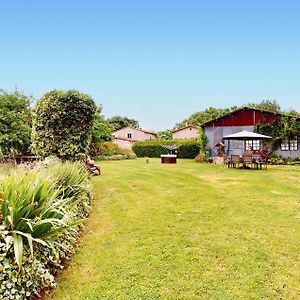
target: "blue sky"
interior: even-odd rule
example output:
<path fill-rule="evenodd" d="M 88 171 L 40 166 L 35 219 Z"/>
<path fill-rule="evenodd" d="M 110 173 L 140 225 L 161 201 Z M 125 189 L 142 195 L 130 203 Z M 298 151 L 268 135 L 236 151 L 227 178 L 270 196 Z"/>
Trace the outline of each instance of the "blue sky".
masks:
<path fill-rule="evenodd" d="M 100 104 L 106 117 L 118 114 L 138 119 L 143 128 L 157 130 L 171 128 L 178 122 L 195 112 L 211 106 L 218 107 L 226 107 L 269 99 L 276 99 L 284 109 L 294 108 L 300 111 L 300 1 L 252 0 L 227 1 L 155 0 L 97 0 L 63 0 L 34 1 L 26 0 L 1 1 L 0 36 L 0 89 L 13 90 L 16 86 L 27 94 L 32 94 L 37 98 L 51 89 L 68 89 L 73 88 L 89 94 Z"/>

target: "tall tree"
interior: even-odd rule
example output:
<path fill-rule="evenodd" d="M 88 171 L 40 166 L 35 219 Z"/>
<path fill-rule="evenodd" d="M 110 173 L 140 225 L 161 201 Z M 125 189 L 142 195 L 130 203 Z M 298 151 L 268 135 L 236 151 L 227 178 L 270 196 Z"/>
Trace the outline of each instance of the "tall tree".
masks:
<path fill-rule="evenodd" d="M 117 115 L 108 119 L 107 121 L 113 126 L 114 130 L 117 130 L 123 127 L 130 126 L 128 127 L 137 128 L 139 127 L 139 123 L 138 121 L 134 119 L 130 119 L 130 118 Z"/>
<path fill-rule="evenodd" d="M 277 101 L 275 100 L 263 100 L 259 103 L 249 103 L 245 106 L 253 107 L 254 108 L 263 110 L 277 113 L 281 112 L 281 108 Z"/>
<path fill-rule="evenodd" d="M 26 153 L 30 151 L 29 149 L 31 144 L 31 112 L 30 105 L 32 98 L 26 96 L 17 90 L 13 93 L 8 93 L 4 91 L 0 91 L 0 145 L 2 153 L 5 154 L 15 153 L 22 154 Z"/>
<path fill-rule="evenodd" d="M 102 144 L 107 141 L 110 141 L 112 137 L 112 132 L 114 129 L 112 125 L 106 120 L 105 119 L 103 115 L 101 114 L 102 108 L 100 105 L 97 109 L 92 129 L 91 142 L 89 152 L 92 156 L 97 155 Z"/>
<path fill-rule="evenodd" d="M 218 108 L 210 107 L 202 111 L 193 114 L 188 118 L 177 124 L 176 125 L 175 127 L 178 128 L 184 127 L 186 124 L 190 124 L 198 126 L 200 126 L 204 123 L 228 113 L 234 110 L 238 107 L 226 108 Z"/>
<path fill-rule="evenodd" d="M 33 121 L 33 148 L 36 153 L 42 157 L 51 155 L 55 155 L 63 159 L 75 159 L 88 151 L 91 139 L 92 128 L 97 108 L 95 102 L 89 95 L 83 94 L 75 90 L 63 91 L 54 90 L 45 94 L 37 103 L 34 110 Z"/>
<path fill-rule="evenodd" d="M 165 131 L 161 131 L 157 133 L 157 138 L 163 140 L 171 140 L 173 139 L 173 135 L 171 130 L 163 130 Z"/>

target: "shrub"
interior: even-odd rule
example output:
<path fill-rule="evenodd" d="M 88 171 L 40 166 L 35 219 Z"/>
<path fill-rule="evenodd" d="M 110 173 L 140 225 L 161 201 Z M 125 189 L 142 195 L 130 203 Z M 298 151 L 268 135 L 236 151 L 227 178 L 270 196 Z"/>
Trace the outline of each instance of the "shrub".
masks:
<path fill-rule="evenodd" d="M 21 154 L 28 153 L 31 143 L 31 114 L 30 103 L 32 99 L 24 95 L 16 90 L 14 93 L 7 93 L 0 90 L 0 145 L 1 153 L 6 154 L 13 154 L 11 153 Z"/>
<path fill-rule="evenodd" d="M 96 160 L 120 160 L 131 159 L 135 159 L 137 158 L 136 154 L 130 151 L 126 154 L 125 153 L 123 154 L 116 154 L 109 156 L 106 155 L 102 156 L 98 156 L 97 155 Z"/>
<path fill-rule="evenodd" d="M 41 289 L 47 287 L 53 287 L 55 283 L 52 273 L 63 266 L 63 262 L 74 250 L 75 242 L 79 235 L 78 224 L 89 212 L 91 195 L 87 172 L 84 167 L 78 163 L 73 164 L 69 162 L 63 164 L 59 162 L 53 162 L 53 164 L 48 164 L 46 168 L 41 164 L 26 174 L 24 170 L 19 170 L 0 179 L 0 191 L 1 195 L 0 208 L 0 249 L 0 299 L 28 299 L 34 295 L 38 294 Z"/>
<path fill-rule="evenodd" d="M 172 145 L 179 146 L 177 153 L 178 158 L 195 158 L 200 151 L 200 147 L 199 142 L 195 139 L 186 139 L 184 140 L 174 140 L 170 141 L 156 140 L 151 140 L 138 142 L 134 143 L 132 149 L 138 157 L 160 157 L 160 155 L 168 153 L 168 150 L 162 146 L 168 145 Z"/>
<path fill-rule="evenodd" d="M 195 158 L 195 162 L 196 162 L 200 163 L 205 161 L 205 156 L 201 151 Z"/>
<path fill-rule="evenodd" d="M 34 152 L 43 158 L 50 155 L 54 155 L 63 159 L 76 159 L 80 153 L 86 153 L 90 143 L 91 137 L 91 132 L 97 108 L 93 99 L 89 96 L 73 90 L 66 91 L 59 91 L 55 90 L 45 94 L 37 103 L 34 110 L 33 119 L 33 124 L 32 137 L 33 143 L 32 147 Z"/>
<path fill-rule="evenodd" d="M 118 146 L 112 142 L 105 142 L 100 145 L 99 146 L 98 150 L 97 155 L 106 155 L 110 156 L 116 153 L 118 149 Z"/>
<path fill-rule="evenodd" d="M 127 149 L 122 149 L 118 147 L 119 146 L 112 142 L 103 142 L 99 148 L 98 154 L 93 157 L 97 160 L 117 160 L 130 159 L 134 159 L 137 157 L 135 153 L 131 150 Z"/>

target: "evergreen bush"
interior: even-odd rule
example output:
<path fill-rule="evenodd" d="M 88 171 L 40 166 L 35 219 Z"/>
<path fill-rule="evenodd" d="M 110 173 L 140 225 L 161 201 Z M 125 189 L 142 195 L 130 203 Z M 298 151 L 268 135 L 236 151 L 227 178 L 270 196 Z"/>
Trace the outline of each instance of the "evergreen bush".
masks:
<path fill-rule="evenodd" d="M 63 159 L 78 159 L 81 153 L 86 153 L 90 145 L 92 129 L 97 109 L 95 102 L 89 95 L 83 94 L 75 90 L 63 91 L 54 90 L 45 94 L 36 104 L 33 115 L 32 146 L 34 152 L 43 158 L 48 156 L 53 155 Z"/>
<path fill-rule="evenodd" d="M 171 145 L 178 146 L 180 147 L 176 150 L 178 158 L 190 158 L 192 159 L 196 157 L 200 150 L 200 145 L 198 139 L 185 139 L 183 140 L 152 140 L 135 142 L 132 147 L 132 149 L 138 157 L 160 157 L 160 155 L 169 153 L 169 150 L 168 150 L 162 146 Z"/>

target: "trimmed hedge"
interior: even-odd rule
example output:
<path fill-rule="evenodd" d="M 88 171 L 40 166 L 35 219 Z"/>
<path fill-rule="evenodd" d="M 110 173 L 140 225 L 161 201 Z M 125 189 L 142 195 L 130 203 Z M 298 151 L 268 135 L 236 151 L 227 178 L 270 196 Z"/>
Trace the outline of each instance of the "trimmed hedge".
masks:
<path fill-rule="evenodd" d="M 138 157 L 160 157 L 160 155 L 170 153 L 170 151 L 162 146 L 167 145 L 172 145 L 181 146 L 177 150 L 177 154 L 178 158 L 189 158 L 194 159 L 200 151 L 200 145 L 198 139 L 185 139 L 183 140 L 170 140 L 166 141 L 162 140 L 152 140 L 135 142 L 132 147 L 132 149 Z"/>

